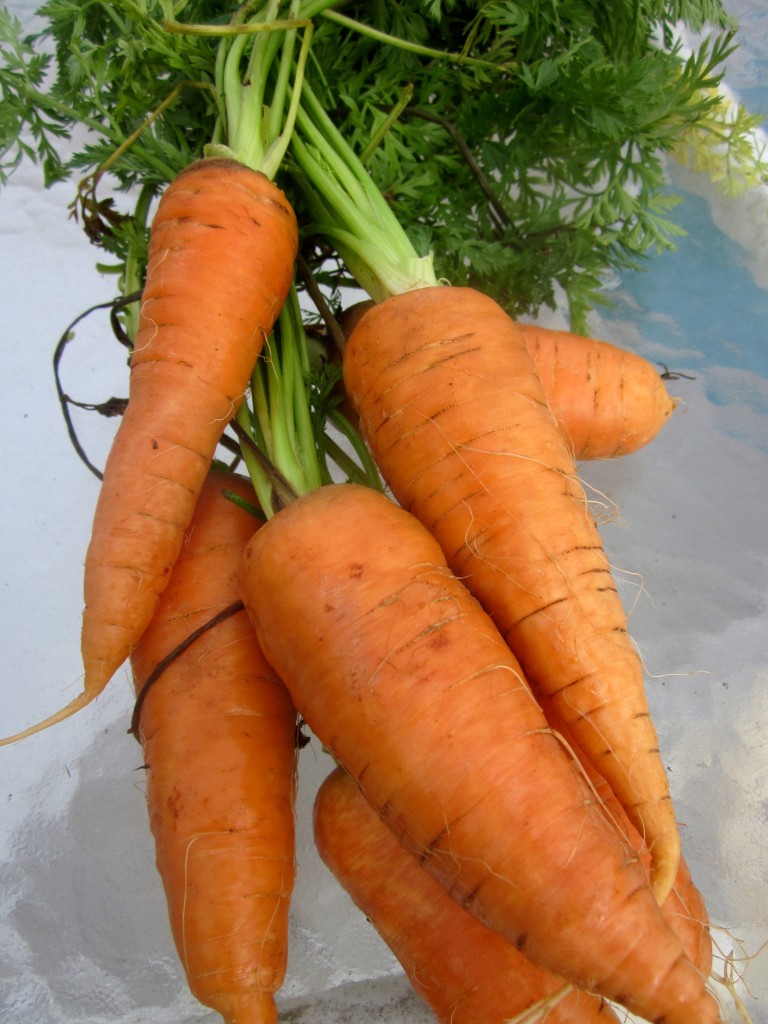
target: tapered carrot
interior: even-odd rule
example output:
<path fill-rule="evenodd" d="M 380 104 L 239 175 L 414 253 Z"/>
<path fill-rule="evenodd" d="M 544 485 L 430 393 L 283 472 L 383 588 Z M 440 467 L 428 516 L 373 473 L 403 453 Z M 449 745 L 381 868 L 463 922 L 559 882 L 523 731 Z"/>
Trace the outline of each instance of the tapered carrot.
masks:
<path fill-rule="evenodd" d="M 276 514 L 246 545 L 240 572 L 241 595 L 267 659 L 282 678 L 305 722 L 359 783 L 368 800 L 404 844 L 459 903 L 544 968 L 660 1024 L 708 1024 L 719 1019 L 717 1007 L 660 911 L 641 863 L 599 811 L 589 789 L 551 730 L 497 628 L 462 583 L 449 572 L 440 546 L 417 519 L 378 492 L 351 484 L 316 489 Z"/>
<path fill-rule="evenodd" d="M 321 784 L 314 803 L 314 833 L 319 855 L 397 957 L 414 988 L 442 1024 L 502 1024 L 532 1007 L 540 1007 L 540 1018 L 548 1024 L 618 1024 L 618 1017 L 601 998 L 569 987 L 565 981 L 536 967 L 516 948 L 462 909 L 403 846 L 369 806 L 352 777 L 338 767 Z"/>
<path fill-rule="evenodd" d="M 517 326 L 527 350 L 532 357 L 550 407 L 569 444 L 574 459 L 582 460 L 612 458 L 632 453 L 652 442 L 676 409 L 678 401 L 669 394 L 660 375 L 652 364 L 638 354 L 608 342 L 567 332 L 519 322 Z M 370 300 L 364 300 L 345 309 L 339 316 L 339 324 L 347 338 L 361 318 L 375 304 Z M 341 388 L 342 409 L 348 417 L 356 415 Z"/>
<path fill-rule="evenodd" d="M 709 977 L 712 969 L 713 951 L 708 911 L 703 895 L 694 884 L 688 865 L 681 854 L 675 880 L 662 906 L 663 913 L 680 940 L 686 955 L 705 977 Z M 582 753 L 580 761 L 587 772 L 600 802 L 611 820 L 620 830 L 648 870 L 652 862 L 651 854 L 643 840 L 632 825 L 607 783 L 592 770 Z M 570 747 L 578 753 L 578 746 L 571 740 Z"/>
<path fill-rule="evenodd" d="M 572 729 L 585 754 L 607 780 L 648 845 L 653 857 L 652 879 L 660 903 L 666 898 L 677 873 L 680 841 L 655 729 L 650 717 L 640 659 L 628 635 L 626 615 L 569 449 L 556 423 L 518 326 L 490 299 L 468 288 L 432 287 L 393 296 L 367 312 L 349 338 L 344 355 L 344 381 L 380 470 L 399 502 L 418 517 L 437 538 L 451 568 L 477 596 L 520 661 L 530 684 L 553 699 L 558 714 Z"/>
<path fill-rule="evenodd" d="M 156 677 L 143 696 L 138 721 L 147 770 L 147 800 L 158 868 L 166 893 L 172 933 L 192 992 L 202 1003 L 218 1011 L 229 1024 L 267 1024 L 277 1019 L 274 997 L 286 970 L 288 913 L 294 878 L 295 711 L 285 688 L 265 660 L 243 609 L 200 635 Z M 227 473 L 213 472 L 205 482 L 186 542 L 150 624 L 131 656 L 138 693 L 159 663 L 210 620 L 237 600 L 236 569 L 245 543 L 258 524 L 251 515 L 221 495 L 223 487 L 253 500 L 250 483 Z"/>
<path fill-rule="evenodd" d="M 681 854 L 674 884 L 662 906 L 663 913 L 680 940 L 687 956 L 703 975 L 709 977 L 712 967 L 713 951 L 708 912 L 702 893 L 695 886 L 687 863 Z M 607 819 L 617 828 L 649 871 L 652 860 L 650 852 L 611 789 L 585 756 L 567 726 L 562 725 L 549 700 L 542 700 L 542 707 L 548 722 L 562 738 L 570 754 L 576 758 L 586 776 Z"/>
<path fill-rule="evenodd" d="M 705 977 L 710 977 L 712 971 L 713 955 L 713 947 L 708 913 L 702 893 L 695 885 L 685 859 L 681 857 L 676 880 L 662 908 L 666 918 L 679 938 L 688 957 Z"/>
<path fill-rule="evenodd" d="M 611 458 L 636 452 L 654 439 L 675 410 L 678 402 L 670 396 L 661 377 L 653 365 L 639 355 L 608 342 L 526 324 L 518 324 L 525 346 L 532 357 L 551 408 L 577 459 Z"/>
<path fill-rule="evenodd" d="M 146 283 L 141 302 L 139 326 L 131 360 L 129 402 L 108 457 L 85 562 L 82 650 L 85 670 L 83 692 L 50 718 L 5 740 L 12 742 L 61 721 L 86 705 L 101 692 L 146 628 L 178 555 L 200 491 L 222 433 L 244 397 L 253 367 L 290 287 L 297 244 L 297 220 L 283 193 L 267 177 L 231 159 L 203 159 L 185 169 L 164 192 L 152 225 Z"/>

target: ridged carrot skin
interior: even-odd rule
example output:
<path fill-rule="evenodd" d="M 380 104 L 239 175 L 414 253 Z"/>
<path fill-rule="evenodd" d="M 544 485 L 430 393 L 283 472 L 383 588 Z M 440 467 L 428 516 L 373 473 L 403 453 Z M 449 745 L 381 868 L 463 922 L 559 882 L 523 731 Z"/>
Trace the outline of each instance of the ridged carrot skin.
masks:
<path fill-rule="evenodd" d="M 139 325 L 131 361 L 129 402 L 107 461 L 85 565 L 85 604 L 82 637 L 86 695 L 97 695 L 124 660 L 148 623 L 178 555 L 201 487 L 222 433 L 244 397 L 253 367 L 290 288 L 297 245 L 297 227 L 294 212 L 279 188 L 261 174 L 234 161 L 211 159 L 197 162 L 181 173 L 164 193 L 152 225 L 146 283 L 141 303 Z"/>
<path fill-rule="evenodd" d="M 240 592 L 266 658 L 280 675 L 307 724 L 359 783 L 368 800 L 398 837 L 459 903 L 544 968 L 660 1024 L 714 1024 L 718 1008 L 660 911 L 642 864 L 600 812 L 592 793 L 548 725 L 507 645 L 481 606 L 449 571 L 438 543 L 417 519 L 373 489 L 338 484 L 315 490 L 276 514 L 246 545 L 240 572 Z"/>
<path fill-rule="evenodd" d="M 295 711 L 287 691 L 264 658 L 246 614 L 242 610 L 201 635 L 159 675 L 147 691 L 138 721 L 147 771 L 147 801 L 158 869 L 165 889 L 172 932 L 193 995 L 204 1004 L 219 1012 L 228 1024 L 273 1024 L 277 1019 L 274 995 L 283 982 L 286 968 L 289 906 L 294 880 Z M 243 547 L 258 525 L 256 519 L 221 495 L 224 487 L 254 501 L 250 483 L 230 474 L 213 472 L 204 485 L 187 540 L 151 622 L 131 656 L 138 692 L 157 664 L 201 626 L 238 599 L 236 574 Z"/>
<path fill-rule="evenodd" d="M 551 697 L 561 719 L 569 725 L 588 758 L 607 780 L 654 855 L 653 882 L 660 903 L 667 897 L 677 871 L 680 841 L 655 728 L 650 717 L 640 659 L 628 635 L 626 615 L 569 448 L 550 409 L 520 329 L 493 300 L 468 288 L 434 287 L 395 296 L 371 309 L 354 329 L 344 352 L 344 382 L 378 466 L 398 501 L 436 536 L 451 568 L 490 613 L 535 690 Z"/>
<path fill-rule="evenodd" d="M 713 948 L 708 911 L 702 894 L 694 883 L 689 867 L 685 860 L 681 857 L 676 880 L 662 908 L 665 916 L 679 938 L 688 957 L 704 977 L 710 978 L 712 972 L 713 958 Z"/>
<path fill-rule="evenodd" d="M 603 999 L 577 989 L 558 999 L 567 982 L 536 967 L 516 948 L 464 911 L 422 867 L 414 856 L 402 846 L 366 801 L 352 777 L 338 767 L 321 784 L 314 803 L 314 834 L 320 857 L 379 933 L 400 962 L 415 991 L 431 1009 L 440 1024 L 503 1024 L 532 1007 L 541 1006 L 541 1020 L 549 1024 L 618 1024 L 618 1018 Z"/>
<path fill-rule="evenodd" d="M 703 895 L 694 884 L 689 867 L 681 854 L 675 880 L 670 892 L 662 906 L 663 913 L 680 940 L 686 955 L 705 977 L 709 977 L 712 969 L 713 951 L 708 911 Z M 652 860 L 649 850 L 629 819 L 606 781 L 598 774 L 580 749 L 577 742 L 552 710 L 550 701 L 542 701 L 542 708 L 549 723 L 562 738 L 568 750 L 579 763 L 595 793 L 598 802 L 609 821 L 616 827 L 649 872 Z"/>
<path fill-rule="evenodd" d="M 567 332 L 519 322 L 517 326 L 538 373 L 548 402 L 567 441 L 574 459 L 581 460 L 613 458 L 633 453 L 653 441 L 676 409 L 679 400 L 669 395 L 661 376 L 652 364 L 638 354 L 608 342 Z M 347 338 L 366 312 L 376 304 L 370 299 L 349 306 L 339 316 L 339 324 Z M 357 417 L 340 383 L 341 410 L 350 418 Z"/>
<path fill-rule="evenodd" d="M 662 911 L 679 939 L 688 958 L 706 978 L 710 977 L 713 963 L 713 949 L 708 910 L 703 895 L 695 885 L 688 865 L 681 854 L 675 881 L 662 905 Z M 611 821 L 616 824 L 646 868 L 650 870 L 652 859 L 647 847 L 628 819 L 606 782 L 590 771 L 590 778 L 598 799 L 604 807 Z"/>
<path fill-rule="evenodd" d="M 633 453 L 651 442 L 670 418 L 678 403 L 669 394 L 660 375 L 652 364 L 637 354 L 605 341 L 526 324 L 518 324 L 526 348 L 532 357 L 550 405 L 576 459 L 601 459 L 617 457 Z"/>

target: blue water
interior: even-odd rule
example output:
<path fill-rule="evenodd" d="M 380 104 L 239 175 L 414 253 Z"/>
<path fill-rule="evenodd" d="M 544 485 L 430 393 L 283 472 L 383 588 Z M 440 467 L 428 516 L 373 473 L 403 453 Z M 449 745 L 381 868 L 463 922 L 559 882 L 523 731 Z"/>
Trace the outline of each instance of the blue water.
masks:
<path fill-rule="evenodd" d="M 605 317 L 634 322 L 644 343 L 655 343 L 671 351 L 670 359 L 680 358 L 676 369 L 704 375 L 716 368 L 737 371 L 744 386 L 743 401 L 761 415 L 768 415 L 768 291 L 757 283 L 753 274 L 755 260 L 761 264 L 760 280 L 767 280 L 768 255 L 747 251 L 746 232 L 764 234 L 768 218 L 768 194 L 755 216 L 764 223 L 738 225 L 729 238 L 714 222 L 709 201 L 676 185 L 671 190 L 683 199 L 671 216 L 688 233 L 677 241 L 675 252 L 651 256 L 641 271 L 621 274 L 620 288 L 613 295 L 616 305 Z M 729 88 L 751 113 L 763 117 L 762 130 L 768 135 L 768 3 L 764 0 L 727 0 L 725 7 L 739 22 L 738 48 L 727 61 L 725 78 Z M 708 395 L 715 403 L 725 400 L 713 382 Z M 746 384 L 752 374 L 754 387 Z M 746 245 L 739 244 L 739 231 Z"/>
<path fill-rule="evenodd" d="M 709 204 L 698 196 L 684 192 L 680 205 L 673 212 L 674 218 L 688 233 L 677 242 L 676 251 L 651 257 L 642 271 L 622 274 L 621 291 L 614 299 L 615 308 L 607 312 L 606 319 L 619 318 L 636 322 L 644 339 L 681 351 L 682 364 L 675 367 L 693 373 L 717 365 L 757 374 L 768 380 L 768 292 L 757 285 L 751 272 L 747 253 L 739 243 L 726 236 L 713 222 Z M 646 315 L 652 309 L 654 317 Z"/>

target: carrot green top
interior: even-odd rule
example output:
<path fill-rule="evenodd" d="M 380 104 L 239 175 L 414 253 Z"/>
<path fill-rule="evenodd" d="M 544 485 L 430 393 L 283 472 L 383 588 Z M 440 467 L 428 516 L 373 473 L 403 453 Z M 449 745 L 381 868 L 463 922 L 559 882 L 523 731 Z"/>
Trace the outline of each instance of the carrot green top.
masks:
<path fill-rule="evenodd" d="M 554 302 L 559 284 L 577 316 L 593 305 L 608 273 L 635 265 L 649 251 L 673 247 L 677 228 L 663 157 L 670 153 L 695 162 L 730 191 L 761 182 L 767 163 L 753 139 L 759 119 L 732 103 L 719 87 L 726 60 L 736 47 L 736 25 L 721 0 L 664 0 L 651 4 L 545 0 L 490 4 L 479 0 L 404 0 L 391 4 L 351 0 L 128 0 L 43 0 L 32 33 L 6 10 L 0 8 L 0 185 L 25 157 L 39 162 L 48 184 L 108 167 L 119 192 L 139 186 L 156 194 L 188 163 L 220 148 L 273 177 L 284 159 L 296 112 L 290 79 L 311 73 L 316 92 L 392 207 L 421 258 L 432 251 L 437 277 L 480 287 L 516 315 Z M 143 221 L 115 214 L 111 201 L 86 194 L 76 204 L 92 239 L 122 259 L 128 246 L 139 247 Z M 390 247 L 390 256 L 406 279 L 368 282 L 373 291 L 409 287 L 408 255 Z M 365 147 L 408 89 L 408 104 L 371 152 Z M 690 55 L 680 45 L 680 27 L 697 34 Z M 349 225 L 334 225 L 352 235 L 358 252 L 365 236 Z"/>
<path fill-rule="evenodd" d="M 297 180 L 316 219 L 315 230 L 329 238 L 362 288 L 376 301 L 416 288 L 437 284 L 431 253 L 420 255 L 360 159 L 335 127 L 331 118 L 308 83 L 303 82 L 302 101 L 296 115 L 296 129 L 291 139 L 292 152 L 300 171 Z"/>
<path fill-rule="evenodd" d="M 279 168 L 291 138 L 312 31 L 312 22 L 299 16 L 300 0 L 292 0 L 287 17 L 281 17 L 281 0 L 271 0 L 249 17 L 247 4 L 240 8 L 227 26 L 183 26 L 176 22 L 165 21 L 168 30 L 221 37 L 216 54 L 215 88 L 220 113 L 211 140 L 205 148 L 206 155 L 232 157 L 273 179 Z"/>

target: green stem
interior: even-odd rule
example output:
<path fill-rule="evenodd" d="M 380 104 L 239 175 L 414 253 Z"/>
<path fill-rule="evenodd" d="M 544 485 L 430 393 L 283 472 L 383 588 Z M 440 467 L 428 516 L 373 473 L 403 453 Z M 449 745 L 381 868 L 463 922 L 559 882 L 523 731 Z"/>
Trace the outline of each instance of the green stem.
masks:
<path fill-rule="evenodd" d="M 266 343 L 264 352 L 267 380 L 268 409 L 271 438 L 271 445 L 267 452 L 270 459 L 280 470 L 297 491 L 304 491 L 301 468 L 296 456 L 293 432 L 290 417 L 290 380 L 286 381 L 281 357 L 282 353 L 278 347 L 277 340 L 274 334 Z M 289 353 L 286 353 L 286 361 L 290 364 Z"/>
<path fill-rule="evenodd" d="M 271 0 L 246 22 L 247 8 L 241 7 L 228 25 L 186 25 L 170 20 L 162 22 L 168 31 L 223 37 L 217 52 L 215 78 L 217 95 L 223 110 L 213 136 L 204 151 L 210 156 L 231 156 L 273 180 L 285 156 L 293 130 L 313 28 L 309 19 L 298 17 L 301 0 L 292 0 L 290 18 L 278 19 L 281 0 Z M 303 33 L 299 56 L 294 60 L 295 44 L 300 29 Z"/>
<path fill-rule="evenodd" d="M 300 100 L 304 75 L 309 52 L 313 29 L 311 23 L 306 26 L 298 60 L 296 66 L 291 99 L 282 130 L 274 139 L 271 145 L 265 161 L 266 166 L 264 173 L 273 177 L 286 154 L 292 137 L 300 105 Z M 283 84 L 286 91 L 288 87 L 287 74 L 288 68 L 288 60 L 282 62 L 287 76 Z M 282 101 L 284 92 L 279 95 Z"/>
<path fill-rule="evenodd" d="M 296 130 L 291 143 L 293 155 L 303 175 L 298 179 L 317 224 L 315 229 L 332 239 L 356 280 L 376 301 L 419 287 L 437 285 L 431 254 L 419 257 L 406 233 L 358 157 L 335 126 L 306 80 L 302 90 L 302 101 L 296 119 Z"/>
<path fill-rule="evenodd" d="M 241 440 L 241 447 L 242 457 L 255 491 L 259 505 L 268 518 L 272 513 L 273 505 L 273 490 L 272 483 L 261 462 L 256 455 L 252 447 Z M 247 405 L 243 403 L 237 413 L 235 419 L 241 430 L 250 438 L 254 445 L 258 446 L 258 442 L 254 436 L 250 414 Z"/>
<path fill-rule="evenodd" d="M 143 252 L 139 255 L 132 245 L 127 255 L 124 267 L 121 288 L 123 295 L 130 295 L 140 290 L 143 283 L 145 265 Z M 149 213 L 155 190 L 152 186 L 145 185 L 140 189 L 134 212 L 134 220 L 144 228 L 147 224 Z M 135 338 L 138 327 L 139 309 L 138 304 L 132 304 L 123 312 L 125 331 L 132 342 Z"/>
<path fill-rule="evenodd" d="M 222 45 L 221 50 L 226 53 L 226 58 L 223 64 L 221 92 L 223 96 L 227 125 L 225 135 L 229 145 L 236 153 L 240 151 L 242 144 L 240 137 L 242 122 L 242 110 L 244 103 L 244 89 L 241 81 L 240 68 L 240 62 L 248 40 L 244 35 L 237 35 L 228 48 Z M 253 131 L 254 136 L 258 142 L 259 134 Z"/>
<path fill-rule="evenodd" d="M 452 63 L 470 65 L 495 71 L 503 70 L 508 71 L 513 71 L 519 66 L 516 62 L 500 65 L 480 59 L 470 57 L 463 53 L 452 53 L 424 46 L 389 34 L 346 16 L 334 10 L 329 9 L 321 12 L 325 18 L 378 42 L 422 56 L 447 61 Z"/>
<path fill-rule="evenodd" d="M 378 490 L 384 490 L 378 468 L 368 448 L 359 433 L 351 423 L 337 408 L 329 414 L 329 419 L 336 429 L 346 438 L 347 442 L 351 445 L 362 468 L 362 477 L 356 468 L 354 462 L 346 456 L 343 449 L 327 434 L 324 438 L 324 442 L 328 447 L 331 457 L 335 463 L 346 472 L 350 479 L 357 479 Z"/>
<path fill-rule="evenodd" d="M 62 102 L 51 96 L 29 86 L 25 86 L 24 93 L 25 99 L 34 100 L 29 106 L 36 106 L 43 110 L 50 110 L 55 112 L 58 116 L 75 124 L 81 124 L 99 135 L 105 134 L 117 144 L 110 132 L 105 129 L 105 125 L 96 119 L 85 116 L 69 105 Z"/>
<path fill-rule="evenodd" d="M 257 363 L 252 375 L 251 384 L 253 420 L 251 420 L 252 434 L 259 445 L 266 452 L 273 451 L 272 430 L 269 409 L 269 403 L 266 379 L 266 370 L 265 361 L 262 357 Z"/>
<path fill-rule="evenodd" d="M 398 101 L 386 117 L 377 130 L 369 140 L 365 148 L 358 158 L 361 164 L 365 165 L 381 143 L 388 132 L 400 117 L 411 100 L 413 95 L 413 85 L 409 83 L 402 90 Z"/>
<path fill-rule="evenodd" d="M 349 482 L 368 485 L 368 481 L 364 472 L 355 460 L 331 436 L 326 436 L 324 444 L 328 457 L 341 471 Z"/>
<path fill-rule="evenodd" d="M 311 411 L 311 399 L 309 353 L 295 286 L 290 292 L 278 319 L 275 330 L 266 343 L 252 379 L 251 394 L 252 408 L 242 407 L 237 416 L 238 422 L 294 492 L 301 495 L 327 481 L 318 454 L 319 440 L 315 435 L 315 426 Z M 273 506 L 272 483 L 261 462 L 247 447 L 243 447 L 243 456 L 261 503 L 267 514 Z"/>
<path fill-rule="evenodd" d="M 276 138 L 281 134 L 282 116 L 288 93 L 293 67 L 293 59 L 297 34 L 297 28 L 287 29 L 285 35 L 285 42 L 281 49 L 275 85 L 272 90 L 271 102 L 267 112 L 267 123 L 266 130 L 269 138 Z M 274 51 L 278 41 L 274 34 L 268 37 L 269 47 L 273 52 L 268 57 L 268 64 L 275 58 Z M 298 0 L 294 0 L 292 7 L 293 14 L 298 6 Z"/>
<path fill-rule="evenodd" d="M 281 337 L 283 344 L 286 390 L 290 395 L 291 408 L 290 413 L 291 434 L 302 470 L 304 490 L 315 489 L 322 481 L 322 475 L 311 413 L 310 364 L 307 340 L 296 290 L 292 288 L 281 314 Z"/>
<path fill-rule="evenodd" d="M 30 106 L 34 105 L 44 110 L 52 112 L 59 118 L 74 125 L 79 124 L 93 132 L 96 136 L 105 138 L 117 148 L 124 144 L 124 137 L 111 125 L 85 115 L 80 111 L 48 94 L 45 94 L 27 85 L 24 92 L 25 98 L 30 101 Z M 142 160 L 166 180 L 172 180 L 176 172 L 172 167 L 138 144 L 133 147 Z"/>

